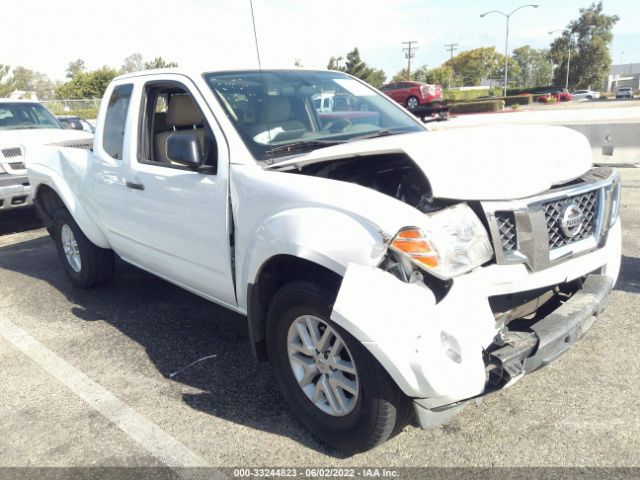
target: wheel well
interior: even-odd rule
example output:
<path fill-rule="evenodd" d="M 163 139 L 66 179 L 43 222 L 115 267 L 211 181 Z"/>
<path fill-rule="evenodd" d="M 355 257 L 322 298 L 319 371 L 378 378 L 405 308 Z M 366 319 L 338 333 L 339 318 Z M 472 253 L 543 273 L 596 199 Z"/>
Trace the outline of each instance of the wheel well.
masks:
<path fill-rule="evenodd" d="M 276 292 L 284 285 L 293 281 L 306 280 L 316 282 L 328 288 L 337 295 L 342 279 L 340 275 L 329 269 L 311 261 L 290 255 L 277 255 L 269 259 L 261 268 L 255 282 L 249 285 L 247 294 L 248 302 L 247 312 L 250 341 L 254 355 L 258 361 L 267 361 L 268 357 L 266 345 L 266 318 L 270 303 Z"/>
<path fill-rule="evenodd" d="M 57 193 L 52 188 L 46 185 L 39 186 L 35 196 L 35 206 L 38 213 L 46 227 L 48 228 L 52 227 L 54 222 L 53 220 L 55 212 L 59 207 L 64 207 L 64 203 Z"/>

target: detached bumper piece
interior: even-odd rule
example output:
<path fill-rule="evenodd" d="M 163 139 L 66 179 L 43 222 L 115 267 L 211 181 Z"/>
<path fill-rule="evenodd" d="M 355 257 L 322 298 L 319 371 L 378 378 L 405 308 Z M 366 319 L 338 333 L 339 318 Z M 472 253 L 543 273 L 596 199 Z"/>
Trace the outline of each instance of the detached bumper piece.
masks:
<path fill-rule="evenodd" d="M 594 323 L 597 317 L 605 308 L 612 285 L 612 279 L 602 275 L 589 275 L 583 283 L 583 288 L 572 295 L 570 299 L 546 317 L 529 326 L 528 331 L 507 331 L 500 345 L 494 344 L 489 348 L 487 369 L 489 377 L 487 387 L 483 395 L 507 386 L 525 373 L 529 373 L 548 364 L 564 353 L 575 342 L 584 336 Z"/>

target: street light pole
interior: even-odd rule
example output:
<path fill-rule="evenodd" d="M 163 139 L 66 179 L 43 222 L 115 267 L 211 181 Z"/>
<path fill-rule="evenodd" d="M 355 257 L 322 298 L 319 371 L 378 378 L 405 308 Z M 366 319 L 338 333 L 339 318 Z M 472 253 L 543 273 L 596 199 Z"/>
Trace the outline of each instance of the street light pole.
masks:
<path fill-rule="evenodd" d="M 481 19 L 487 15 L 492 13 L 496 13 L 502 15 L 506 18 L 506 28 L 505 51 L 505 60 L 504 83 L 504 96 L 507 97 L 508 77 L 508 53 L 509 31 L 509 25 L 510 17 L 517 11 L 523 8 L 528 7 L 538 8 L 539 4 L 526 4 L 518 7 L 512 11 L 508 14 L 500 11 L 494 10 L 486 12 L 480 15 Z"/>
<path fill-rule="evenodd" d="M 567 67 L 566 78 L 565 89 L 568 90 L 569 74 L 570 70 L 571 52 L 572 48 L 573 32 L 570 32 L 569 37 L 569 47 L 568 54 Z"/>

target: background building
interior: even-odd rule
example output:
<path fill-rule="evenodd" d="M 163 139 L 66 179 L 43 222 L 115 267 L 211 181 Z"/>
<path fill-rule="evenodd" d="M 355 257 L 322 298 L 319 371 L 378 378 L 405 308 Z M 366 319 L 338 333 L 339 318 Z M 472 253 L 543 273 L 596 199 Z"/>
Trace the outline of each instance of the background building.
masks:
<path fill-rule="evenodd" d="M 619 87 L 626 86 L 632 87 L 635 90 L 640 90 L 640 63 L 625 63 L 627 64 L 612 65 L 608 77 L 606 87 L 606 92 L 615 92 Z"/>

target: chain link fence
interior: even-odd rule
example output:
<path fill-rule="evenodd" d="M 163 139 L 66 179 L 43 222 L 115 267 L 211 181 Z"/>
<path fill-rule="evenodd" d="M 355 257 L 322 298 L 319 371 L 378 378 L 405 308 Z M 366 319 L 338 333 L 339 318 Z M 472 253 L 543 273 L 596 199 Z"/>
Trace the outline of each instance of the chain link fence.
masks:
<path fill-rule="evenodd" d="M 88 118 L 95 118 L 101 99 L 97 98 L 93 99 L 55 100 L 43 101 L 39 102 L 55 115 L 76 115 Z"/>

